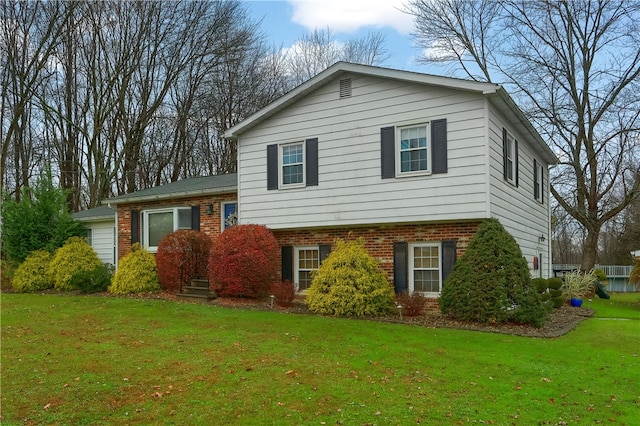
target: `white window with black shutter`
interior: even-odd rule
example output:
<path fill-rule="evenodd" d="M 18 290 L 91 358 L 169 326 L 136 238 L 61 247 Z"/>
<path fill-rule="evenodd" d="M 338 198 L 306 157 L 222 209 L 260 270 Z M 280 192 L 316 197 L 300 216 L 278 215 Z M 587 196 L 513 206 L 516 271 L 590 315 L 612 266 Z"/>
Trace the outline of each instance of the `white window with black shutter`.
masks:
<path fill-rule="evenodd" d="M 141 220 L 140 229 L 142 244 L 149 251 L 155 253 L 161 240 L 168 234 L 178 230 L 187 229 L 200 230 L 200 210 L 198 205 L 190 207 L 180 207 L 146 210 L 141 212 Z M 132 243 L 134 233 L 136 230 L 132 228 Z"/>
<path fill-rule="evenodd" d="M 457 257 L 456 250 L 457 244 L 454 239 L 440 242 L 400 242 L 394 243 L 394 289 L 397 294 L 417 292 L 429 297 L 439 297 L 446 279 L 453 269 Z"/>
<path fill-rule="evenodd" d="M 315 138 L 302 141 L 280 144 L 267 145 L 267 190 L 298 188 L 318 185 L 318 139 Z"/>
<path fill-rule="evenodd" d="M 439 119 L 428 122 L 414 125 L 397 127 L 393 126 L 381 128 L 381 175 L 383 179 L 392 178 L 447 173 L 447 134 L 446 119 Z"/>
<path fill-rule="evenodd" d="M 519 170 L 518 159 L 518 140 L 505 128 L 503 128 L 503 176 L 505 181 L 517 187 L 519 186 L 519 179 L 518 174 Z"/>
<path fill-rule="evenodd" d="M 533 183 L 534 187 L 534 199 L 540 203 L 544 203 L 543 189 L 544 187 L 543 183 L 544 181 L 544 169 L 542 165 L 535 158 L 533 165 L 534 171 Z"/>
<path fill-rule="evenodd" d="M 304 292 L 311 286 L 312 278 L 312 273 L 317 270 L 330 253 L 331 245 L 321 245 L 317 246 L 282 246 L 282 280 L 293 282 L 297 292 Z"/>

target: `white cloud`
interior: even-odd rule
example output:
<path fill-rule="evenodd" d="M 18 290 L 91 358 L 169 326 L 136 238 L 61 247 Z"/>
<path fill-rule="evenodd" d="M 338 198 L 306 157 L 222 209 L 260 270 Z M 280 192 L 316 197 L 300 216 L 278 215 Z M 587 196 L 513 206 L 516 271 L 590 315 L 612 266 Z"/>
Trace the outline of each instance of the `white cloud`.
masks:
<path fill-rule="evenodd" d="M 321 29 L 329 27 L 333 32 L 353 33 L 364 27 L 370 26 L 377 28 L 390 27 L 402 34 L 410 34 L 414 22 L 411 16 L 401 11 L 405 0 L 288 0 L 293 9 L 293 21 L 311 31 L 316 28 Z"/>

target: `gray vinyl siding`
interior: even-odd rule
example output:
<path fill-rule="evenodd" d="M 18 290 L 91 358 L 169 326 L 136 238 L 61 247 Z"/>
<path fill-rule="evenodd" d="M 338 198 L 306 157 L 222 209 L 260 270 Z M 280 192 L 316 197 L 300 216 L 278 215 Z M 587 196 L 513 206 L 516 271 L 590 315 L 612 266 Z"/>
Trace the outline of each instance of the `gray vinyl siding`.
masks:
<path fill-rule="evenodd" d="M 549 191 L 548 164 L 533 152 L 531 145 L 524 137 L 508 126 L 504 120 L 492 111 L 490 115 L 490 202 L 491 216 L 497 218 L 514 237 L 521 247 L 524 256 L 527 260 L 531 269 L 534 256 L 542 255 L 544 277 L 548 277 L 550 264 L 549 205 Z M 519 177 L 518 188 L 508 183 L 503 179 L 502 140 L 502 130 L 504 126 L 518 141 L 518 161 Z M 544 173 L 544 204 L 534 199 L 533 190 L 533 162 L 534 158 L 543 165 Z M 545 242 L 538 242 L 541 235 L 545 237 Z M 538 276 L 537 272 L 531 271 L 533 276 Z"/>
<path fill-rule="evenodd" d="M 333 80 L 240 136 L 238 149 L 239 203 L 242 223 L 259 223 L 274 229 L 307 227 L 460 220 L 489 217 L 486 192 L 485 101 L 482 95 L 461 91 L 358 75 L 352 75 L 352 98 L 338 99 L 338 79 Z M 380 131 L 382 127 L 419 124 L 442 118 L 447 119 L 448 171 L 444 174 L 386 179 L 381 179 Z M 274 191 L 268 191 L 265 183 L 267 174 L 266 145 L 302 141 L 309 138 L 318 138 L 318 186 Z"/>

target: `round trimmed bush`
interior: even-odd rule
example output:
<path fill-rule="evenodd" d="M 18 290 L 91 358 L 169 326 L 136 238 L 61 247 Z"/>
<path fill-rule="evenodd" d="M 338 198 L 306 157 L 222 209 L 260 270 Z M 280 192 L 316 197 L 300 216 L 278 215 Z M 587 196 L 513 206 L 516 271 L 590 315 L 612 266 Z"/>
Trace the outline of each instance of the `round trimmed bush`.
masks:
<path fill-rule="evenodd" d="M 168 234 L 160 241 L 156 255 L 156 259 L 159 281 L 163 290 L 174 293 L 178 293 L 183 285 L 188 284 L 192 278 L 207 278 L 207 264 L 212 244 L 211 240 L 205 233 L 193 230 L 179 230 Z"/>
<path fill-rule="evenodd" d="M 482 323 L 501 323 L 510 322 L 531 324 L 541 328 L 548 315 L 550 307 L 539 299 L 536 287 L 532 284 L 528 266 L 516 241 L 495 218 L 482 223 L 462 257 L 456 262 L 454 269 L 445 282 L 440 300 L 441 311 L 445 314 L 461 320 Z"/>
<path fill-rule="evenodd" d="M 120 260 L 117 270 L 108 289 L 111 294 L 121 294 L 142 293 L 159 291 L 160 287 L 157 272 L 155 256 L 141 247 L 138 242 L 132 246 L 131 251 Z"/>
<path fill-rule="evenodd" d="M 387 313 L 392 308 L 394 301 L 394 292 L 380 268 L 380 263 L 370 256 L 365 248 L 363 239 L 348 241 L 337 239 L 335 248 L 323 262 L 319 269 L 314 273 L 311 285 L 307 292 L 306 300 L 311 311 L 327 315 L 344 315 L 353 316 L 376 315 Z"/>
<path fill-rule="evenodd" d="M 209 259 L 209 269 L 211 285 L 221 297 L 238 297 L 259 298 L 267 295 L 271 285 L 275 280 L 278 269 L 277 255 L 279 247 L 274 235 L 263 225 L 237 225 L 226 229 L 213 244 Z"/>
<path fill-rule="evenodd" d="M 83 237 L 71 237 L 65 242 L 63 246 L 57 249 L 50 264 L 49 272 L 54 283 L 54 287 L 58 290 L 65 291 L 77 289 L 71 283 L 72 276 L 80 272 L 89 272 L 101 266 L 102 264 L 95 251 L 86 241 Z"/>
<path fill-rule="evenodd" d="M 28 255 L 24 262 L 19 265 L 14 274 L 12 285 L 15 292 L 35 292 L 50 289 L 54 287 L 53 281 L 50 279 L 49 270 L 50 264 L 53 257 L 52 254 L 45 250 L 35 250 Z"/>

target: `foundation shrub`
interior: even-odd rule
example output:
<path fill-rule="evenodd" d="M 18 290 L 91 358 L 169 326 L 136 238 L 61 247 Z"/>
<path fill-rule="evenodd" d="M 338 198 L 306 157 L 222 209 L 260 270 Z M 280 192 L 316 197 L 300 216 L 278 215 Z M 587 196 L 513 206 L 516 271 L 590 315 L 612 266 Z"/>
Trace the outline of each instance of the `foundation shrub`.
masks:
<path fill-rule="evenodd" d="M 551 290 L 557 290 L 561 288 L 562 284 L 563 283 L 561 278 L 556 277 L 552 277 L 547 279 L 548 287 Z"/>
<path fill-rule="evenodd" d="M 440 300 L 441 311 L 446 315 L 462 320 L 481 323 L 504 323 L 509 322 L 530 324 L 536 327 L 541 327 L 549 314 L 550 306 L 539 299 L 537 290 L 532 284 L 527 264 L 516 241 L 496 219 L 490 219 L 481 224 L 462 257 L 456 263 L 454 269 L 444 284 Z"/>
<path fill-rule="evenodd" d="M 53 257 L 51 253 L 45 250 L 35 250 L 29 254 L 25 260 L 19 265 L 15 271 L 12 282 L 13 291 L 24 293 L 29 292 L 35 292 L 50 289 L 54 287 L 52 279 L 50 278 L 49 271 L 50 264 Z"/>
<path fill-rule="evenodd" d="M 420 293 L 415 292 L 411 294 L 405 293 L 396 296 L 396 303 L 402 306 L 402 311 L 403 315 L 408 316 L 417 316 L 421 315 L 424 309 L 427 302 L 427 298 Z"/>
<path fill-rule="evenodd" d="M 532 285 L 537 289 L 538 293 L 546 293 L 548 288 L 548 283 L 547 279 L 543 278 L 534 278 L 530 281 L 532 281 Z"/>
<path fill-rule="evenodd" d="M 236 297 L 259 298 L 269 294 L 271 284 L 275 281 L 279 266 L 277 260 L 279 247 L 274 235 L 263 225 L 237 225 L 226 229 L 213 244 L 209 258 L 209 274 L 212 285 L 220 297 Z"/>
<path fill-rule="evenodd" d="M 102 263 L 98 257 L 94 249 L 88 244 L 84 238 L 78 237 L 71 237 L 65 242 L 63 246 L 57 249 L 50 264 L 49 272 L 54 283 L 55 290 L 63 291 L 76 290 L 71 281 L 73 275 L 82 272 L 89 272 L 99 267 Z"/>
<path fill-rule="evenodd" d="M 172 293 L 178 293 L 183 285 L 188 284 L 192 278 L 208 278 L 207 264 L 212 244 L 211 240 L 205 233 L 193 230 L 179 230 L 168 234 L 160 241 L 156 255 L 157 269 L 161 288 Z"/>
<path fill-rule="evenodd" d="M 276 282 L 271 285 L 271 293 L 274 297 L 275 302 L 277 306 L 286 307 L 291 306 L 295 297 L 295 285 L 290 281 L 289 280 L 282 282 Z"/>
<path fill-rule="evenodd" d="M 102 263 L 101 265 L 90 271 L 81 271 L 73 275 L 70 282 L 71 286 L 78 289 L 82 293 L 98 293 L 107 291 L 115 271 L 114 266 L 108 263 Z"/>
<path fill-rule="evenodd" d="M 357 316 L 386 314 L 393 307 L 394 293 L 381 269 L 378 261 L 371 257 L 365 248 L 363 239 L 348 241 L 338 239 L 335 244 L 335 248 L 323 262 L 319 269 L 313 274 L 312 283 L 307 292 L 306 300 L 310 310 L 319 314 Z"/>
<path fill-rule="evenodd" d="M 160 287 L 157 272 L 155 256 L 141 247 L 139 243 L 135 243 L 132 247 L 130 252 L 121 259 L 117 270 L 108 289 L 109 292 L 115 294 L 121 294 L 142 293 L 159 291 Z"/>

